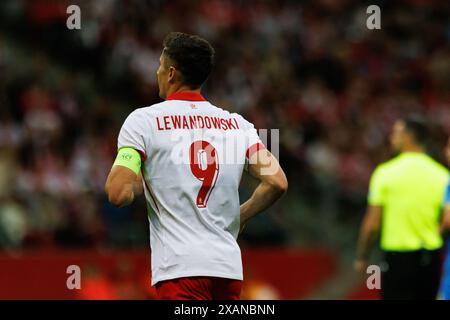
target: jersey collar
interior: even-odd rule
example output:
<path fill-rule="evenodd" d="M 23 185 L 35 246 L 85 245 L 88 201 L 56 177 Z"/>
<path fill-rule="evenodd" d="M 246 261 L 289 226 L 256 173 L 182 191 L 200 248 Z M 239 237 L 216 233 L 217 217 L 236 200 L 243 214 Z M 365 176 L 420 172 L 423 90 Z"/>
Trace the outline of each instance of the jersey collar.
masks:
<path fill-rule="evenodd" d="M 196 101 L 206 101 L 206 100 L 201 94 L 194 92 L 176 92 L 167 97 L 166 100 L 177 100 Z"/>

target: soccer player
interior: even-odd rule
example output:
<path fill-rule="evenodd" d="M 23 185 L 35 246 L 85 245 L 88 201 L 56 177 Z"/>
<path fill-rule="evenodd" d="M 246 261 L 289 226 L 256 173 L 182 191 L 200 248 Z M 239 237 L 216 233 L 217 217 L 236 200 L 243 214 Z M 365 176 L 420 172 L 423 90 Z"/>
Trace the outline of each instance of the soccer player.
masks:
<path fill-rule="evenodd" d="M 448 179 L 448 171 L 425 153 L 425 146 L 428 139 L 427 123 L 419 116 L 411 115 L 395 123 L 391 137 L 391 143 L 394 149 L 400 153 L 397 157 L 378 166 L 371 177 L 368 200 L 369 207 L 362 223 L 354 268 L 359 272 L 365 272 L 367 267 L 367 258 L 371 248 L 381 232 L 380 246 L 384 254 L 385 267 L 382 271 L 381 294 L 383 299 L 435 299 L 438 293 L 440 277 L 440 251 L 443 241 L 439 231 L 443 197 Z"/>
<path fill-rule="evenodd" d="M 440 297 L 445 300 L 450 300 L 450 239 L 447 239 L 446 257 L 445 259 L 441 284 Z M 447 236 L 450 231 L 450 180 L 449 182 L 444 200 L 444 212 L 442 221 L 441 226 L 442 234 Z M 446 149 L 446 154 L 447 160 L 450 166 L 450 137 L 449 137 Z"/>
<path fill-rule="evenodd" d="M 200 89 L 212 70 L 215 51 L 207 41 L 197 36 L 180 33 L 170 33 L 164 40 L 157 77 L 160 97 L 166 101 L 151 106 L 137 109 L 128 116 L 120 131 L 118 139 L 118 154 L 107 180 L 105 188 L 111 203 L 119 207 L 127 206 L 143 191 L 148 204 L 155 213 L 149 212 L 150 238 L 152 261 L 152 282 L 160 299 L 215 299 L 232 300 L 239 299 L 243 277 L 240 249 L 236 240 L 240 231 L 249 219 L 269 207 L 286 192 L 288 184 L 286 177 L 277 160 L 262 144 L 253 125 L 237 114 L 229 112 L 213 105 L 200 94 Z M 244 169 L 261 181 L 248 201 L 239 206 L 238 188 Z"/>

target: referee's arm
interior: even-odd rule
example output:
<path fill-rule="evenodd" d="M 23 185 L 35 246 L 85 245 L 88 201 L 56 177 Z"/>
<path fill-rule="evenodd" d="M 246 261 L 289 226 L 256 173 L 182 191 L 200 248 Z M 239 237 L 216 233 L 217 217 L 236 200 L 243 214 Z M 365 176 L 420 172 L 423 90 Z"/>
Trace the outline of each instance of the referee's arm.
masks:
<path fill-rule="evenodd" d="M 364 218 L 361 227 L 358 240 L 357 247 L 356 257 L 354 267 L 357 272 L 365 272 L 367 267 L 367 261 L 369 254 L 371 250 L 374 246 L 378 238 L 380 232 L 381 226 L 382 206 L 374 205 L 370 205 Z"/>
<path fill-rule="evenodd" d="M 362 223 L 357 244 L 356 257 L 354 263 L 354 269 L 358 272 L 365 272 L 367 267 L 367 260 L 371 250 L 374 246 L 380 234 L 383 209 L 386 197 L 385 179 L 382 167 L 378 166 L 372 175 L 370 182 L 368 200 L 368 208 Z"/>

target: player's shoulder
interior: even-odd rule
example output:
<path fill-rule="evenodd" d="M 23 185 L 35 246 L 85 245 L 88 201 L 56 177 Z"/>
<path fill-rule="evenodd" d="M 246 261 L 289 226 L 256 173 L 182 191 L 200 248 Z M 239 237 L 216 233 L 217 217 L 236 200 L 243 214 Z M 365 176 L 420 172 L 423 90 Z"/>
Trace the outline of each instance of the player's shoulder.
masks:
<path fill-rule="evenodd" d="M 253 124 L 242 116 L 241 114 L 237 113 L 231 113 L 238 121 L 244 123 L 246 127 L 251 126 L 253 126 Z"/>
<path fill-rule="evenodd" d="M 158 113 L 159 111 L 163 110 L 165 105 L 167 105 L 168 101 L 164 101 L 150 105 L 137 108 L 130 113 L 130 115 L 145 115 L 154 113 Z"/>
<path fill-rule="evenodd" d="M 240 114 L 236 112 L 231 112 L 221 107 L 208 102 L 208 103 L 210 107 L 212 111 L 213 109 L 216 113 L 220 113 L 223 116 L 227 118 L 234 118 L 239 124 L 241 128 L 245 128 L 245 129 L 249 128 L 253 128 L 254 126 L 251 122 L 246 119 Z"/>
<path fill-rule="evenodd" d="M 224 112 L 231 117 L 237 119 L 235 120 L 239 123 L 240 127 L 245 128 L 243 129 L 253 128 L 254 126 L 251 122 L 246 119 L 240 114 L 236 112 L 231 112 L 227 110 L 221 109 L 223 108 L 215 107 L 218 108 Z"/>
<path fill-rule="evenodd" d="M 152 118 L 152 117 L 162 113 L 164 109 L 164 104 L 166 104 L 166 101 L 162 101 L 164 102 L 157 103 L 150 105 L 136 108 L 131 112 L 129 114 L 126 121 L 131 122 L 139 121 L 143 121 L 146 119 Z"/>

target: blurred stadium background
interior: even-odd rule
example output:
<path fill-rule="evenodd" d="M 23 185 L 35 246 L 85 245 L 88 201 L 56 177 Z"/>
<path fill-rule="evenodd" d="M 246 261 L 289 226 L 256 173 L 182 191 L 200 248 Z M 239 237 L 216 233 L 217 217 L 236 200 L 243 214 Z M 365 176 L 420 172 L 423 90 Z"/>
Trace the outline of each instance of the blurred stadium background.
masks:
<path fill-rule="evenodd" d="M 351 266 L 359 224 L 365 209 L 368 180 L 376 165 L 390 157 L 387 139 L 392 122 L 399 116 L 412 111 L 424 113 L 433 125 L 435 145 L 429 150 L 441 161 L 446 134 L 450 133 L 450 13 L 448 1 L 381 1 L 327 0 L 309 1 L 153 0 L 48 1 L 3 0 L 0 7 L 0 298 L 138 299 L 155 297 L 149 282 L 148 224 L 143 198 L 127 209 L 116 209 L 108 203 L 102 188 L 115 155 L 118 131 L 127 114 L 135 108 L 158 102 L 156 76 L 162 39 L 170 30 L 199 34 L 211 41 L 217 52 L 217 65 L 204 91 L 205 96 L 219 106 L 241 113 L 259 128 L 280 128 L 280 160 L 290 180 L 290 191 L 276 206 L 250 223 L 241 239 L 247 281 L 243 297 L 251 299 L 341 299 L 378 298 L 378 292 L 365 290 L 365 282 L 353 273 Z M 77 263 L 82 269 L 82 291 L 66 289 L 66 266 Z M 382 14 L 382 30 L 366 29 L 366 7 L 378 3 Z M 81 9 L 81 30 L 68 30 L 66 7 L 77 3 Z M 241 197 L 246 200 L 254 186 L 254 180 L 243 179 Z"/>

